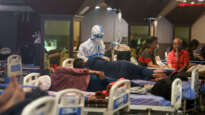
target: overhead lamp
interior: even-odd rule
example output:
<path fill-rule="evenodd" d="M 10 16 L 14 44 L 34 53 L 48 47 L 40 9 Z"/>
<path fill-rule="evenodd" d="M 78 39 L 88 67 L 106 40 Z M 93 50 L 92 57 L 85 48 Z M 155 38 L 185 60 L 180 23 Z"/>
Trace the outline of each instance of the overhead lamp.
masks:
<path fill-rule="evenodd" d="M 111 7 L 107 7 L 107 11 L 112 11 L 112 8 Z"/>
<path fill-rule="evenodd" d="M 95 8 L 95 10 L 101 9 L 99 8 L 101 7 L 97 5 Z"/>
<path fill-rule="evenodd" d="M 198 0 L 198 2 L 204 2 L 204 0 Z"/>
<path fill-rule="evenodd" d="M 190 3 L 190 4 L 194 4 L 196 2 L 193 1 L 191 2 Z"/>

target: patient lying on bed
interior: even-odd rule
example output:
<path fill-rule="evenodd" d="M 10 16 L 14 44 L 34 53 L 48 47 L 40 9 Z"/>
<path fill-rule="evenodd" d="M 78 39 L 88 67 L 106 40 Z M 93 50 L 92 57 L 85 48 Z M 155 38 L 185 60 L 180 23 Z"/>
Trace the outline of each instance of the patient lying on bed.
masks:
<path fill-rule="evenodd" d="M 102 71 L 106 74 L 105 75 L 110 77 L 114 79 L 118 79 L 122 77 L 123 77 L 130 80 L 136 79 L 141 80 L 149 80 L 153 79 L 157 81 L 158 80 L 166 78 L 167 76 L 164 72 L 163 70 L 154 70 L 146 69 L 145 67 L 139 66 L 129 62 L 129 61 L 122 60 L 116 61 L 108 61 L 99 57 L 95 57 L 91 58 L 86 62 L 85 63 L 82 59 L 78 58 L 74 60 L 74 67 L 77 68 L 88 68 L 93 70 Z"/>
<path fill-rule="evenodd" d="M 101 90 L 105 90 L 107 85 L 111 82 L 116 80 L 110 79 L 104 76 L 104 72 L 89 70 L 90 69 L 85 69 L 62 67 L 58 67 L 51 76 L 51 89 L 55 91 L 59 91 L 64 89 L 73 88 L 85 91 L 91 91 L 93 92 Z"/>

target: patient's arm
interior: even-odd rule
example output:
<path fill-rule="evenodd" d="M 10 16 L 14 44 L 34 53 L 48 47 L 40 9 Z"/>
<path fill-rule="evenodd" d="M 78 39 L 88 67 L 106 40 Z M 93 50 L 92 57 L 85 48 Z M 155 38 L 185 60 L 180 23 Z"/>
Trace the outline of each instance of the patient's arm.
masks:
<path fill-rule="evenodd" d="M 161 68 L 161 66 L 154 64 L 153 63 L 151 60 L 150 62 L 148 62 L 147 66 L 150 67 L 157 68 Z"/>
<path fill-rule="evenodd" d="M 173 68 L 171 64 L 168 64 L 169 69 L 170 68 Z"/>
<path fill-rule="evenodd" d="M 104 72 L 92 70 L 89 70 L 90 75 L 91 74 L 95 74 L 99 76 L 101 78 L 99 79 L 104 79 L 105 75 L 104 76 Z"/>

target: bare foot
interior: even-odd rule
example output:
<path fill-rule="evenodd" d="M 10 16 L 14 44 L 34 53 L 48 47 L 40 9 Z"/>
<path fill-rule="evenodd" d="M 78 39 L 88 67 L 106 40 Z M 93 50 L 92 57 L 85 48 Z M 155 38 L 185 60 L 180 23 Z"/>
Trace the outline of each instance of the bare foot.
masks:
<path fill-rule="evenodd" d="M 19 87 L 21 86 L 17 86 L 17 87 L 13 95 L 8 102 L 8 105 L 11 106 L 12 106 L 18 103 L 23 101 L 25 98 L 25 94 L 22 88 Z"/>
<path fill-rule="evenodd" d="M 7 87 L 2 95 L 0 95 L 0 106 L 3 105 L 8 102 L 8 101 L 12 96 L 16 89 L 16 88 L 18 85 L 17 81 L 16 76 L 13 76 L 9 79 L 11 79 L 9 84 L 8 87 Z"/>
<path fill-rule="evenodd" d="M 17 85 L 16 89 L 13 93 L 12 97 L 3 105 L 0 107 L 0 113 L 8 109 L 18 103 L 23 101 L 25 98 L 25 93 L 24 93 L 22 88 L 19 88 L 21 87 Z"/>

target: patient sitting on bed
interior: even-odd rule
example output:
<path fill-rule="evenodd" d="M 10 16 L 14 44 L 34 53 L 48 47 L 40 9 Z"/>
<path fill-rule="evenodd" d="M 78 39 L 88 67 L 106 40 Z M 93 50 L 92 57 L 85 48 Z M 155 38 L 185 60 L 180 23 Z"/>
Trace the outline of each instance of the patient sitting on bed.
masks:
<path fill-rule="evenodd" d="M 102 71 L 106 74 L 105 75 L 114 79 L 118 79 L 122 77 L 123 77 L 130 80 L 136 79 L 141 80 L 149 80 L 153 79 L 157 81 L 161 79 L 163 79 L 167 77 L 163 70 L 154 70 L 146 69 L 145 67 L 139 66 L 129 62 L 129 61 L 122 60 L 116 61 L 108 61 L 102 58 L 98 57 L 94 57 L 87 60 L 89 61 L 86 62 L 83 61 L 83 59 L 78 58 L 74 60 L 74 67 L 77 68 L 88 68 L 92 70 Z"/>

